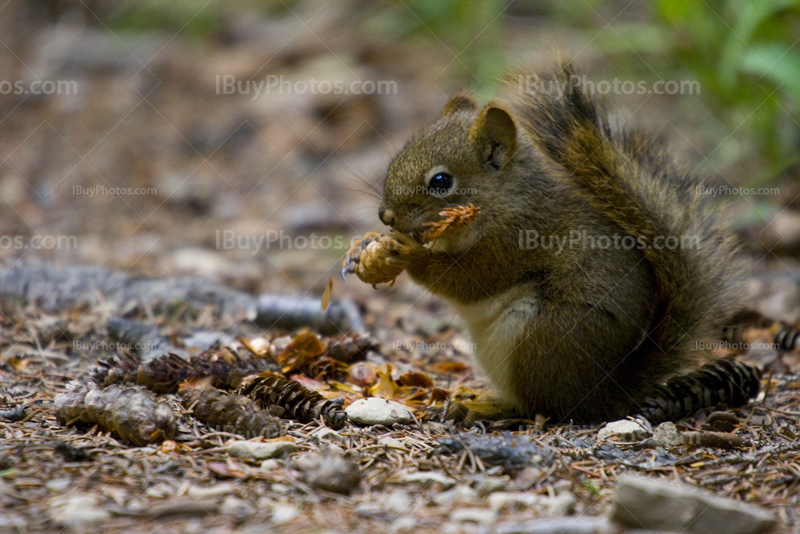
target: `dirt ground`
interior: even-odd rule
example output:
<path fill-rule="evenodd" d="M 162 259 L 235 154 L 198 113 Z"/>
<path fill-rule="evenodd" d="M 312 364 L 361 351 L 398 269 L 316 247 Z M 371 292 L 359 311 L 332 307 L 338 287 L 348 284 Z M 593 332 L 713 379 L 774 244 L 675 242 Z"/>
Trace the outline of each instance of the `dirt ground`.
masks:
<path fill-rule="evenodd" d="M 376 215 L 385 167 L 414 131 L 439 114 L 449 95 L 466 86 L 483 96 L 494 92 L 485 64 L 467 42 L 452 41 L 416 16 L 417 3 L 304 0 L 280 4 L 240 2 L 205 14 L 203 3 L 181 2 L 174 21 L 132 30 L 121 25 L 110 2 L 22 2 L 13 0 L 0 8 L 0 260 L 2 270 L 30 262 L 102 266 L 132 278 L 199 278 L 246 293 L 321 298 L 332 276 L 332 302 L 349 300 L 359 305 L 370 349 L 316 367 L 298 359 L 325 356 L 341 335 L 319 335 L 320 350 L 285 351 L 299 329 L 261 328 L 242 316 L 186 301 L 119 305 L 98 294 L 92 303 L 54 307 L 0 298 L 0 532 L 515 532 L 511 526 L 538 518 L 607 516 L 618 475 L 629 472 L 683 482 L 775 512 L 779 532 L 798 532 L 800 363 L 796 354 L 753 349 L 742 356 L 767 368 L 760 398 L 734 412 L 741 444 L 734 448 L 681 445 L 665 448 L 644 440 L 600 442 L 595 427 L 517 422 L 462 429 L 442 419 L 445 397 L 467 399 L 489 393 L 487 382 L 471 361 L 468 334 L 444 303 L 418 289 L 403 275 L 391 288 L 340 280 L 341 261 L 353 238 L 384 229 Z M 368 396 L 382 396 L 408 405 L 416 419 L 409 424 L 362 426 L 351 424 L 326 437 L 321 422 L 284 419 L 281 439 L 295 444 L 291 453 L 265 461 L 229 456 L 226 446 L 236 435 L 196 420 L 175 392 L 159 395 L 178 417 L 174 440 L 136 448 L 97 422 L 68 426 L 57 421 L 51 402 L 73 379 L 88 383 L 95 364 L 118 354 L 123 342 L 108 333 L 110 316 L 153 325 L 165 341 L 196 355 L 187 340 L 196 332 L 226 334 L 207 356 L 233 346 L 327 398 L 350 403 Z M 746 278 L 751 305 L 765 315 L 795 324 L 800 320 L 800 185 L 791 168 L 761 205 L 746 199 L 726 204 L 754 266 Z M 533 9 L 511 8 L 496 36 L 508 65 L 546 65 L 554 42 L 569 50 L 591 75 L 614 73 L 616 64 L 591 44 L 611 19 L 634 22 L 648 16 L 643 8 L 610 1 L 597 6 L 595 32 L 574 29 Z M 732 188 L 746 184 L 754 169 L 727 162 L 718 149 L 700 98 L 635 94 L 618 101 L 623 113 L 671 138 L 677 150 Z M 717 430 L 702 413 L 677 425 L 684 432 Z M 457 430 L 487 441 L 484 431 L 499 430 L 490 441 L 452 445 Z M 51 81 L 52 94 L 33 94 L 36 81 Z M 750 340 L 769 342 L 769 331 L 753 328 Z M 3 82 L 20 83 L 21 94 L 5 91 Z M 341 481 L 335 488 L 319 486 L 319 478 Z M 480 453 L 481 448 L 507 452 L 510 457 Z M 416 33 L 403 33 L 403 25 L 419 26 Z"/>

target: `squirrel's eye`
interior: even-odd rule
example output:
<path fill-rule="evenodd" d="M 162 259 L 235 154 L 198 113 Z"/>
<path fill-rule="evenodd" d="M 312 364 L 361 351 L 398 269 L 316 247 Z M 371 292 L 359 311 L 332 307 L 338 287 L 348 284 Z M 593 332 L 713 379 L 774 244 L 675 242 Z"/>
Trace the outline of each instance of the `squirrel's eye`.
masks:
<path fill-rule="evenodd" d="M 453 185 L 453 177 L 451 174 L 444 172 L 438 172 L 431 177 L 428 183 L 430 193 L 441 194 L 445 193 L 451 189 Z"/>

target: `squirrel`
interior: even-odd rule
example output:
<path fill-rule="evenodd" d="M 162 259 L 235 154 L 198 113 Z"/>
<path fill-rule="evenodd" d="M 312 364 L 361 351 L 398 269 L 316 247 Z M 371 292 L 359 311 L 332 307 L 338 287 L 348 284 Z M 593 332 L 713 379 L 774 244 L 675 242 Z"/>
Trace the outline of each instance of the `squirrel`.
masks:
<path fill-rule="evenodd" d="M 730 358 L 701 365 L 713 355 L 697 349 L 698 341 L 719 336 L 740 308 L 739 282 L 746 269 L 732 232 L 721 223 L 688 166 L 679 163 L 660 139 L 622 124 L 606 111 L 604 103 L 578 85 L 570 61 L 562 61 L 538 76 L 543 90 L 522 92 L 509 101 L 494 99 L 482 108 L 464 92 L 450 98 L 439 118 L 412 138 L 389 165 L 378 216 L 392 230 L 387 234 L 368 233 L 346 256 L 342 276 L 353 271 L 362 281 L 374 284 L 392 281 L 404 270 L 416 283 L 448 301 L 464 321 L 475 346 L 475 357 L 509 409 L 526 418 L 540 413 L 555 421 L 600 422 L 643 413 L 655 421 L 681 418 L 716 403 L 743 404 L 758 393 L 760 370 Z M 463 217 L 449 229 L 441 227 L 440 220 L 457 208 Z M 436 238 L 431 239 L 430 226 L 439 224 Z"/>

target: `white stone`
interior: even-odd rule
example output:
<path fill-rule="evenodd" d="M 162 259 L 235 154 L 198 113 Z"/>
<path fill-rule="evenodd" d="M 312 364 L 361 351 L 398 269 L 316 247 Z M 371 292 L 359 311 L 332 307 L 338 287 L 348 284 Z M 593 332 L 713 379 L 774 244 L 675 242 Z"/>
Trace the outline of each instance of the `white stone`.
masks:
<path fill-rule="evenodd" d="M 396 402 L 378 398 L 367 398 L 357 400 L 347 407 L 345 411 L 349 419 L 354 422 L 367 425 L 375 425 L 379 424 L 391 427 L 394 423 L 407 424 L 413 421 L 412 413 L 403 405 Z"/>
<path fill-rule="evenodd" d="M 96 496 L 84 494 L 80 494 L 67 497 L 60 497 L 56 498 L 51 501 L 51 516 L 53 520 L 57 525 L 62 526 L 100 522 L 110 518 L 110 513 L 98 506 L 98 500 Z"/>
<path fill-rule="evenodd" d="M 648 437 L 650 434 L 644 427 L 635 421 L 627 420 L 621 420 L 610 422 L 603 426 L 598 432 L 598 440 L 606 440 L 613 437 L 626 442 L 640 441 Z"/>
<path fill-rule="evenodd" d="M 45 485 L 47 489 L 56 492 L 60 492 L 68 488 L 72 483 L 72 478 L 68 477 L 64 477 L 48 481 Z"/>
<path fill-rule="evenodd" d="M 394 514 L 399 514 L 410 511 L 413 501 L 412 497 L 406 492 L 401 490 L 396 490 L 389 494 L 389 496 L 384 501 L 383 505 L 386 509 Z"/>
<path fill-rule="evenodd" d="M 336 441 L 344 443 L 347 439 L 336 431 L 327 427 L 323 427 L 318 430 L 311 435 L 320 440 L 327 440 Z"/>
<path fill-rule="evenodd" d="M 611 524 L 606 517 L 565 517 L 546 519 L 537 519 L 521 522 L 512 520 L 498 524 L 493 532 L 497 534 L 619 534 L 619 529 Z"/>
<path fill-rule="evenodd" d="M 480 480 L 477 484 L 476 489 L 480 495 L 485 495 L 499 491 L 503 491 L 507 488 L 508 484 L 505 480 L 495 477 L 487 477 Z"/>
<path fill-rule="evenodd" d="M 409 532 L 413 532 L 417 527 L 417 522 L 416 518 L 409 516 L 402 516 L 396 518 L 388 527 L 388 531 L 393 534 L 404 534 Z"/>
<path fill-rule="evenodd" d="M 172 495 L 175 493 L 175 489 L 171 486 L 165 483 L 158 483 L 150 487 L 145 490 L 145 495 L 149 497 L 159 499 L 167 497 Z"/>
<path fill-rule="evenodd" d="M 402 482 L 429 484 L 433 485 L 438 484 L 442 486 L 445 489 L 449 488 L 455 485 L 456 481 L 438 472 L 418 472 L 416 473 L 407 474 L 402 477 Z"/>
<path fill-rule="evenodd" d="M 188 488 L 187 493 L 190 497 L 200 500 L 229 494 L 234 492 L 235 490 L 234 486 L 229 483 L 222 483 L 209 486 L 200 486 L 192 485 Z"/>
<path fill-rule="evenodd" d="M 440 493 L 433 497 L 433 502 L 443 506 L 451 506 L 457 503 L 462 504 L 471 503 L 477 500 L 478 494 L 476 490 L 468 486 L 462 485 L 458 485 L 449 490 Z"/>
<path fill-rule="evenodd" d="M 524 508 L 538 503 L 542 497 L 532 492 L 497 492 L 489 495 L 487 499 L 490 507 L 496 510 L 502 507 L 506 507 L 512 510 Z"/>
<path fill-rule="evenodd" d="M 255 441 L 234 441 L 228 445 L 227 450 L 229 455 L 235 457 L 250 458 L 258 460 L 281 457 L 287 454 L 294 452 L 298 449 L 297 445 L 291 441 L 280 440 L 263 442 Z"/>
<path fill-rule="evenodd" d="M 279 505 L 274 508 L 272 514 L 272 523 L 275 525 L 279 525 L 287 523 L 291 521 L 301 514 L 300 513 L 297 507 L 293 505 Z"/>
<path fill-rule="evenodd" d="M 241 517 L 251 516 L 255 511 L 254 507 L 246 501 L 233 496 L 229 496 L 224 499 L 219 508 L 219 512 L 226 515 L 233 515 Z"/>
<path fill-rule="evenodd" d="M 496 518 L 496 513 L 494 510 L 482 508 L 458 508 L 460 509 L 453 510 L 450 515 L 450 520 L 457 522 L 470 522 L 482 525 L 488 525 L 493 523 Z"/>
<path fill-rule="evenodd" d="M 548 510 L 548 515 L 555 517 L 560 517 L 570 515 L 574 510 L 577 499 L 575 495 L 568 491 L 564 491 L 553 497 L 546 497 L 541 500 L 542 504 L 546 506 Z"/>
<path fill-rule="evenodd" d="M 261 462 L 260 467 L 261 470 L 273 470 L 282 466 L 277 460 L 273 459 L 268 459 Z"/>
<path fill-rule="evenodd" d="M 383 437 L 378 440 L 378 443 L 387 447 L 392 448 L 400 449 L 404 449 L 405 447 L 401 441 L 395 438 L 387 436 L 388 437 Z"/>
<path fill-rule="evenodd" d="M 683 445 L 683 437 L 673 422 L 665 422 L 655 427 L 653 435 L 653 439 L 657 446 L 664 447 L 674 447 Z"/>
<path fill-rule="evenodd" d="M 710 493 L 686 484 L 666 482 L 641 476 L 623 475 L 618 479 L 611 518 L 624 525 L 651 530 L 661 530 L 685 532 L 689 534 L 703 534 L 713 532 L 729 534 L 755 534 L 767 532 L 776 524 L 776 518 L 771 512 L 752 505 Z"/>

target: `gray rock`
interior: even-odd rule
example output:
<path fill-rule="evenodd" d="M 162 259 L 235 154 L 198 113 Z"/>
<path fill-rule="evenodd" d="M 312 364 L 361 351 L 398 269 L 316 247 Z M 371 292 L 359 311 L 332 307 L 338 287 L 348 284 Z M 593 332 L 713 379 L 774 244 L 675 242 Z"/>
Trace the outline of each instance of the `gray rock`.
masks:
<path fill-rule="evenodd" d="M 230 483 L 221 483 L 208 486 L 202 486 L 192 485 L 188 487 L 187 494 L 194 499 L 207 499 L 223 495 L 227 495 L 235 492 L 234 486 Z"/>
<path fill-rule="evenodd" d="M 614 497 L 614 505 L 611 516 L 615 520 L 626 526 L 650 529 L 672 530 L 697 534 L 754 534 L 767 532 L 777 523 L 774 515 L 758 507 L 730 499 L 720 497 L 685 484 L 675 484 L 638 476 L 625 475 L 619 478 Z"/>
<path fill-rule="evenodd" d="M 227 446 L 227 451 L 229 455 L 235 457 L 250 458 L 260 460 L 281 457 L 286 454 L 294 452 L 298 449 L 297 445 L 293 442 L 289 441 L 273 441 L 265 442 L 243 441 L 236 441 Z"/>
<path fill-rule="evenodd" d="M 403 449 L 405 448 L 403 442 L 398 439 L 391 437 L 387 436 L 379 439 L 378 444 L 386 446 L 388 448 Z"/>
<path fill-rule="evenodd" d="M 610 422 L 603 426 L 598 432 L 598 440 L 606 440 L 612 437 L 618 438 L 619 440 L 628 442 L 639 441 L 648 437 L 650 434 L 646 428 L 637 422 L 629 420 L 621 420 Z"/>
<path fill-rule="evenodd" d="M 345 411 L 349 419 L 357 423 L 368 425 L 374 425 L 381 424 L 389 427 L 395 423 L 407 424 L 413 421 L 412 413 L 403 405 L 396 402 L 378 398 L 367 398 L 358 400 L 352 403 Z"/>
<path fill-rule="evenodd" d="M 554 517 L 559 517 L 571 514 L 574 510 L 577 499 L 575 495 L 568 491 L 564 491 L 553 497 L 544 497 L 541 502 L 543 504 L 548 508 L 548 515 Z"/>
<path fill-rule="evenodd" d="M 308 453 L 300 457 L 297 461 L 293 462 L 292 466 L 302 471 L 302 480 L 313 487 L 327 491 L 348 495 L 359 488 L 361 474 L 357 458 L 351 454 L 340 454 L 328 448 L 324 454 L 314 453 Z"/>
<path fill-rule="evenodd" d="M 478 481 L 475 487 L 479 495 L 484 496 L 494 492 L 503 491 L 508 487 L 508 483 L 503 479 L 495 477 L 485 477 Z"/>
<path fill-rule="evenodd" d="M 255 508 L 251 504 L 244 500 L 233 496 L 228 496 L 223 501 L 219 508 L 219 512 L 226 515 L 232 515 L 241 518 L 249 517 L 251 515 L 255 512 Z"/>
<path fill-rule="evenodd" d="M 496 520 L 496 513 L 494 510 L 483 508 L 459 508 L 454 510 L 450 514 L 450 521 L 457 523 L 462 523 L 466 522 L 475 523 L 481 525 L 490 525 Z"/>
<path fill-rule="evenodd" d="M 610 534 L 618 532 L 605 517 L 565 517 L 546 520 L 537 519 L 524 522 L 510 521 L 498 524 L 495 531 L 498 534 Z"/>
<path fill-rule="evenodd" d="M 421 483 L 424 485 L 440 485 L 444 490 L 455 485 L 455 481 L 441 473 L 432 471 L 430 472 L 420 472 L 407 474 L 402 477 L 402 482 L 417 483 Z"/>
<path fill-rule="evenodd" d="M 664 422 L 656 427 L 653 433 L 653 440 L 656 445 L 662 447 L 674 447 L 683 445 L 683 437 L 673 422 Z"/>
<path fill-rule="evenodd" d="M 281 464 L 277 460 L 273 459 L 268 459 L 261 462 L 260 467 L 261 470 L 267 470 L 265 471 L 276 469 L 281 467 Z"/>
<path fill-rule="evenodd" d="M 320 440 L 338 441 L 344 443 L 347 439 L 336 431 L 327 427 L 322 427 L 322 428 L 313 433 L 312 436 Z"/>
<path fill-rule="evenodd" d="M 489 505 L 492 509 L 497 509 L 505 507 L 513 511 L 520 510 L 532 505 L 539 503 L 543 497 L 533 492 L 499 492 L 489 495 L 487 500 Z"/>
<path fill-rule="evenodd" d="M 433 502 L 439 505 L 451 507 L 454 504 L 466 504 L 471 503 L 477 500 L 478 494 L 476 490 L 465 485 L 457 485 L 451 489 L 439 493 L 432 498 Z"/>
<path fill-rule="evenodd" d="M 96 496 L 85 494 L 79 494 L 66 497 L 59 497 L 51 500 L 51 516 L 55 524 L 61 526 L 86 524 L 104 521 L 110 518 L 110 513 L 98 506 L 98 500 Z"/>

